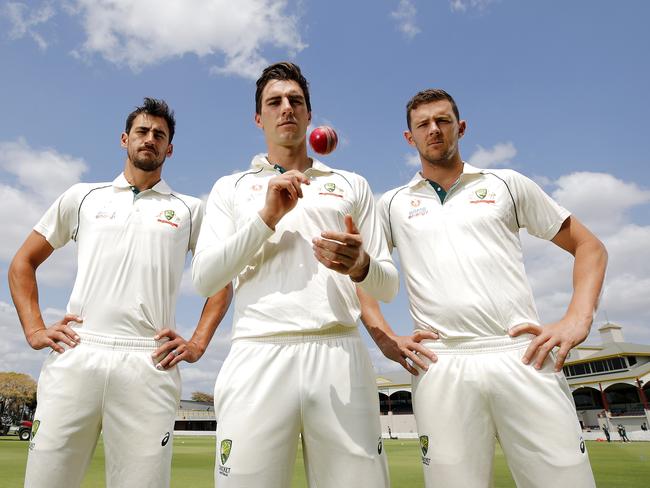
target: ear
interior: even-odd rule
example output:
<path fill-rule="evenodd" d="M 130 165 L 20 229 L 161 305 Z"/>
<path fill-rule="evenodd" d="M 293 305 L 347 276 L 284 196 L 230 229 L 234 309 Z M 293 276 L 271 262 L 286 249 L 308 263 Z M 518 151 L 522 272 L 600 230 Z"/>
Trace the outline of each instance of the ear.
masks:
<path fill-rule="evenodd" d="M 254 117 L 254 119 L 256 126 L 262 129 L 263 129 L 263 125 L 261 119 L 261 115 L 257 113 L 256 113 Z"/>
<path fill-rule="evenodd" d="M 467 126 L 466 121 L 464 120 L 460 120 L 458 125 L 459 129 L 458 130 L 459 135 L 459 139 L 463 137 L 465 133 Z"/>
<path fill-rule="evenodd" d="M 126 148 L 127 148 L 128 144 L 128 134 L 125 132 L 124 131 L 121 135 L 121 147 Z"/>
<path fill-rule="evenodd" d="M 168 158 L 172 156 L 173 152 L 173 144 L 170 143 L 166 151 L 166 157 Z"/>
<path fill-rule="evenodd" d="M 404 131 L 403 135 L 409 145 L 415 147 L 415 142 L 413 141 L 413 137 L 411 132 L 407 130 L 408 131 Z"/>

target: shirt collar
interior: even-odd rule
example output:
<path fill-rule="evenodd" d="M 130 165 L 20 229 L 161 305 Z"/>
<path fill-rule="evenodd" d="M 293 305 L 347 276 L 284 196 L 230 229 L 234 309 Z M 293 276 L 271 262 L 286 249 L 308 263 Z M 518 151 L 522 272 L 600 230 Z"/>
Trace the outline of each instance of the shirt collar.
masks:
<path fill-rule="evenodd" d="M 263 153 L 255 156 L 252 161 L 251 166 L 252 168 L 257 169 L 270 170 L 275 171 L 275 165 L 270 163 L 268 159 L 268 155 Z M 308 170 L 315 171 L 323 173 L 332 173 L 333 169 L 329 167 L 320 161 L 312 157 L 312 165 Z"/>
<path fill-rule="evenodd" d="M 463 175 L 469 175 L 482 174 L 483 170 L 479 168 L 473 166 L 466 162 L 463 162 L 463 170 L 460 176 L 462 178 Z M 408 185 L 411 189 L 423 183 L 425 183 L 428 181 L 422 175 L 420 171 L 418 171 L 409 182 Z"/>
<path fill-rule="evenodd" d="M 123 172 L 114 179 L 112 183 L 113 187 L 121 189 L 131 189 L 131 185 L 126 179 Z M 168 184 L 162 179 L 150 189 L 158 193 L 167 195 L 172 193 L 172 191 Z"/>

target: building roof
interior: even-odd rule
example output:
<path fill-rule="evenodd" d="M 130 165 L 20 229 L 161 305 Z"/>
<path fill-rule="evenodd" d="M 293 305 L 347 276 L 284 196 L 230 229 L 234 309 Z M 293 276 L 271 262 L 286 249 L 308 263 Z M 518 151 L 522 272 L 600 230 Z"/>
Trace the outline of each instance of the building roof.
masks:
<path fill-rule="evenodd" d="M 376 383 L 378 388 L 411 387 L 411 379 L 412 375 L 404 370 L 399 370 L 397 371 L 393 371 L 385 372 L 381 373 L 376 376 Z"/>
<path fill-rule="evenodd" d="M 650 356 L 650 345 L 646 345 L 626 342 L 612 342 L 597 346 L 577 346 L 582 353 L 579 359 L 565 361 L 567 365 L 582 363 L 605 358 L 623 356 Z"/>

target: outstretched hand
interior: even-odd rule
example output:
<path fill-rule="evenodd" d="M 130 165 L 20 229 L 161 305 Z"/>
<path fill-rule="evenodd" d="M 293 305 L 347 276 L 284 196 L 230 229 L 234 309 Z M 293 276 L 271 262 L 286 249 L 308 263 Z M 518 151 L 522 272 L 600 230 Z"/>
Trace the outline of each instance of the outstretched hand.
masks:
<path fill-rule="evenodd" d="M 353 220 L 351 215 L 345 215 L 345 232 L 329 231 L 323 231 L 320 238 L 314 238 L 312 241 L 315 258 L 326 267 L 342 274 L 349 275 L 352 280 L 356 282 L 363 281 L 368 273 L 370 262 L 370 258 L 363 248 L 363 242 L 362 237 Z"/>

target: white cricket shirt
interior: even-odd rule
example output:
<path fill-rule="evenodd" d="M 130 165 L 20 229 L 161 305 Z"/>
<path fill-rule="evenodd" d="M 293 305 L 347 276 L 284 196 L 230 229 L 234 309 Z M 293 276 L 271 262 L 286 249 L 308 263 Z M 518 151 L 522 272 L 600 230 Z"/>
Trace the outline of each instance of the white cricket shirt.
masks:
<path fill-rule="evenodd" d="M 202 219 L 201 201 L 196 198 L 174 193 L 162 179 L 151 189 L 135 194 L 122 173 L 111 183 L 80 183 L 73 186 L 58 198 L 34 228 L 56 249 L 75 239 L 77 243 L 78 272 L 67 308 L 68 312 L 84 318 L 83 329 L 104 334 L 150 337 L 165 327 L 175 328 L 176 301 L 187 252 L 194 249 Z"/>
<path fill-rule="evenodd" d="M 378 300 L 389 301 L 397 294 L 398 274 L 390 256 L 376 212 L 372 193 L 366 180 L 351 172 L 331 169 L 317 160 L 303 173 L 311 179 L 311 184 L 302 186 L 303 195 L 296 207 L 281 219 L 273 232 L 259 216 L 258 211 L 264 207 L 268 181 L 281 173 L 281 169 L 270 164 L 264 154 L 253 159 L 250 171 L 225 176 L 217 181 L 208 199 L 204 221 L 192 267 L 194 285 L 206 297 L 235 279 L 235 301 L 233 338 L 256 337 L 285 333 L 323 330 L 336 325 L 355 327 L 360 311 L 355 285 L 349 277 L 324 267 L 314 256 L 311 240 L 327 230 L 345 231 L 344 216 L 351 214 L 362 236 L 364 248 L 371 258 L 368 275 L 359 285 Z"/>
<path fill-rule="evenodd" d="M 555 236 L 570 213 L 552 200 L 533 181 L 512 170 L 480 170 L 464 162 L 464 169 L 457 183 L 449 191 L 443 203 L 430 182 L 417 173 L 407 185 L 392 190 L 383 195 L 378 205 L 378 210 L 390 248 L 397 248 L 410 302 L 410 311 L 417 329 L 440 331 L 443 338 L 469 338 L 503 335 L 513 326 L 524 323 L 540 324 L 524 268 L 519 229 L 524 227 L 532 235 L 549 240 Z"/>

